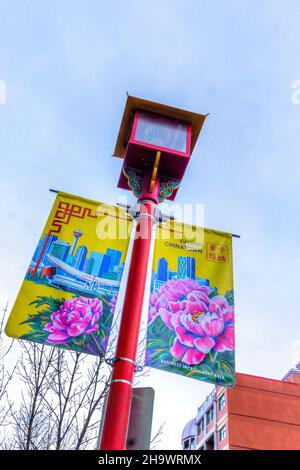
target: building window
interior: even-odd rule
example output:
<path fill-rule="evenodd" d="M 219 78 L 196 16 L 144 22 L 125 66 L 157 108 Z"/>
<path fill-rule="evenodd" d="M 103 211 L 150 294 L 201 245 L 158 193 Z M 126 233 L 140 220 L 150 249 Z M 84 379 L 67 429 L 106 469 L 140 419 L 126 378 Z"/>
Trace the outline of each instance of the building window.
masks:
<path fill-rule="evenodd" d="M 194 448 L 195 446 L 195 442 L 194 438 L 189 438 L 191 439 L 188 439 L 183 442 L 183 446 L 184 450 L 190 450 Z"/>
<path fill-rule="evenodd" d="M 224 408 L 225 404 L 225 393 L 223 393 L 219 399 L 219 411 L 220 411 Z"/>
<path fill-rule="evenodd" d="M 199 422 L 198 424 L 197 422 L 197 431 L 198 435 L 202 433 L 204 430 L 204 418 L 202 418 Z"/>
<path fill-rule="evenodd" d="M 206 450 L 213 450 L 215 449 L 215 445 L 214 436 L 213 434 L 206 443 L 205 448 L 206 446 Z"/>
<path fill-rule="evenodd" d="M 190 445 L 190 444 L 189 440 L 185 440 L 184 443 L 184 449 L 187 450 L 189 449 Z"/>
<path fill-rule="evenodd" d="M 222 441 L 226 438 L 226 426 L 224 425 L 219 431 L 219 440 Z"/>
<path fill-rule="evenodd" d="M 208 410 L 207 415 L 207 424 L 209 424 L 213 419 L 213 407 L 212 407 Z"/>

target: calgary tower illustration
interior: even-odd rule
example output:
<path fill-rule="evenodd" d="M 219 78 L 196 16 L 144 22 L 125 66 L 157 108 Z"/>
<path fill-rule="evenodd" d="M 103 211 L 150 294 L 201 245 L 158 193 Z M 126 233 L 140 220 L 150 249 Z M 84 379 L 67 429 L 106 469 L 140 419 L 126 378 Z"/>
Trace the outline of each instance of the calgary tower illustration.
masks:
<path fill-rule="evenodd" d="M 72 257 L 74 254 L 75 250 L 78 240 L 83 234 L 84 233 L 79 230 L 76 230 L 73 232 L 74 238 L 71 249 L 71 253 L 70 253 Z"/>

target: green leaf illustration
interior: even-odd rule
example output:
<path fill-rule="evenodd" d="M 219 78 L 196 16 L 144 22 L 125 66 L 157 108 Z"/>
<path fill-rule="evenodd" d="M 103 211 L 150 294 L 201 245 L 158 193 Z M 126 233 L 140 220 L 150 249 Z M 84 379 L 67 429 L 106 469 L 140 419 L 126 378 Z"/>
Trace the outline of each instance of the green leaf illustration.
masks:
<path fill-rule="evenodd" d="M 84 335 L 81 335 L 77 337 L 73 337 L 72 339 L 72 343 L 73 343 L 78 346 L 83 346 L 85 343 L 86 339 L 86 335 L 82 334 Z"/>

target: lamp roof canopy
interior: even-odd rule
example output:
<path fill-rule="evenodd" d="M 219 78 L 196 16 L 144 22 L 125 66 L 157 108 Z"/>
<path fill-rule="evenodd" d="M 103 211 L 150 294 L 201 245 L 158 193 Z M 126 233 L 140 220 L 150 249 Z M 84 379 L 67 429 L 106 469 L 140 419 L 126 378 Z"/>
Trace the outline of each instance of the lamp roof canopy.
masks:
<path fill-rule="evenodd" d="M 115 148 L 113 156 L 121 158 L 125 158 L 126 149 L 130 136 L 135 111 L 144 111 L 155 114 L 165 116 L 186 122 L 191 124 L 192 128 L 191 145 L 191 154 L 193 150 L 203 125 L 208 114 L 204 115 L 177 108 L 163 104 L 146 100 L 133 96 L 127 95 L 127 99 L 121 123 Z"/>

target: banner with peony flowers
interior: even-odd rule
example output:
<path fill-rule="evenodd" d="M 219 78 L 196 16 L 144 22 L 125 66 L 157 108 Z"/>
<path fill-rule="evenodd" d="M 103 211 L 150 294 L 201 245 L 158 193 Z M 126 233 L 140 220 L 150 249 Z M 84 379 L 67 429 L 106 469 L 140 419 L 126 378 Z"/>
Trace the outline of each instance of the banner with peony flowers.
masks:
<path fill-rule="evenodd" d="M 122 208 L 105 204 L 65 193 L 58 193 L 52 209 L 33 256 L 7 323 L 5 331 L 8 336 L 95 355 L 105 354 L 111 330 L 130 237 L 131 220 Z"/>
<path fill-rule="evenodd" d="M 231 234 L 205 229 L 190 226 L 191 238 L 178 235 L 182 229 L 182 225 L 175 221 L 170 228 L 159 227 L 155 245 L 148 319 L 147 341 L 145 362 L 148 366 L 199 380 L 230 387 L 234 385 L 235 378 L 234 298 L 232 258 L 232 238 Z"/>

